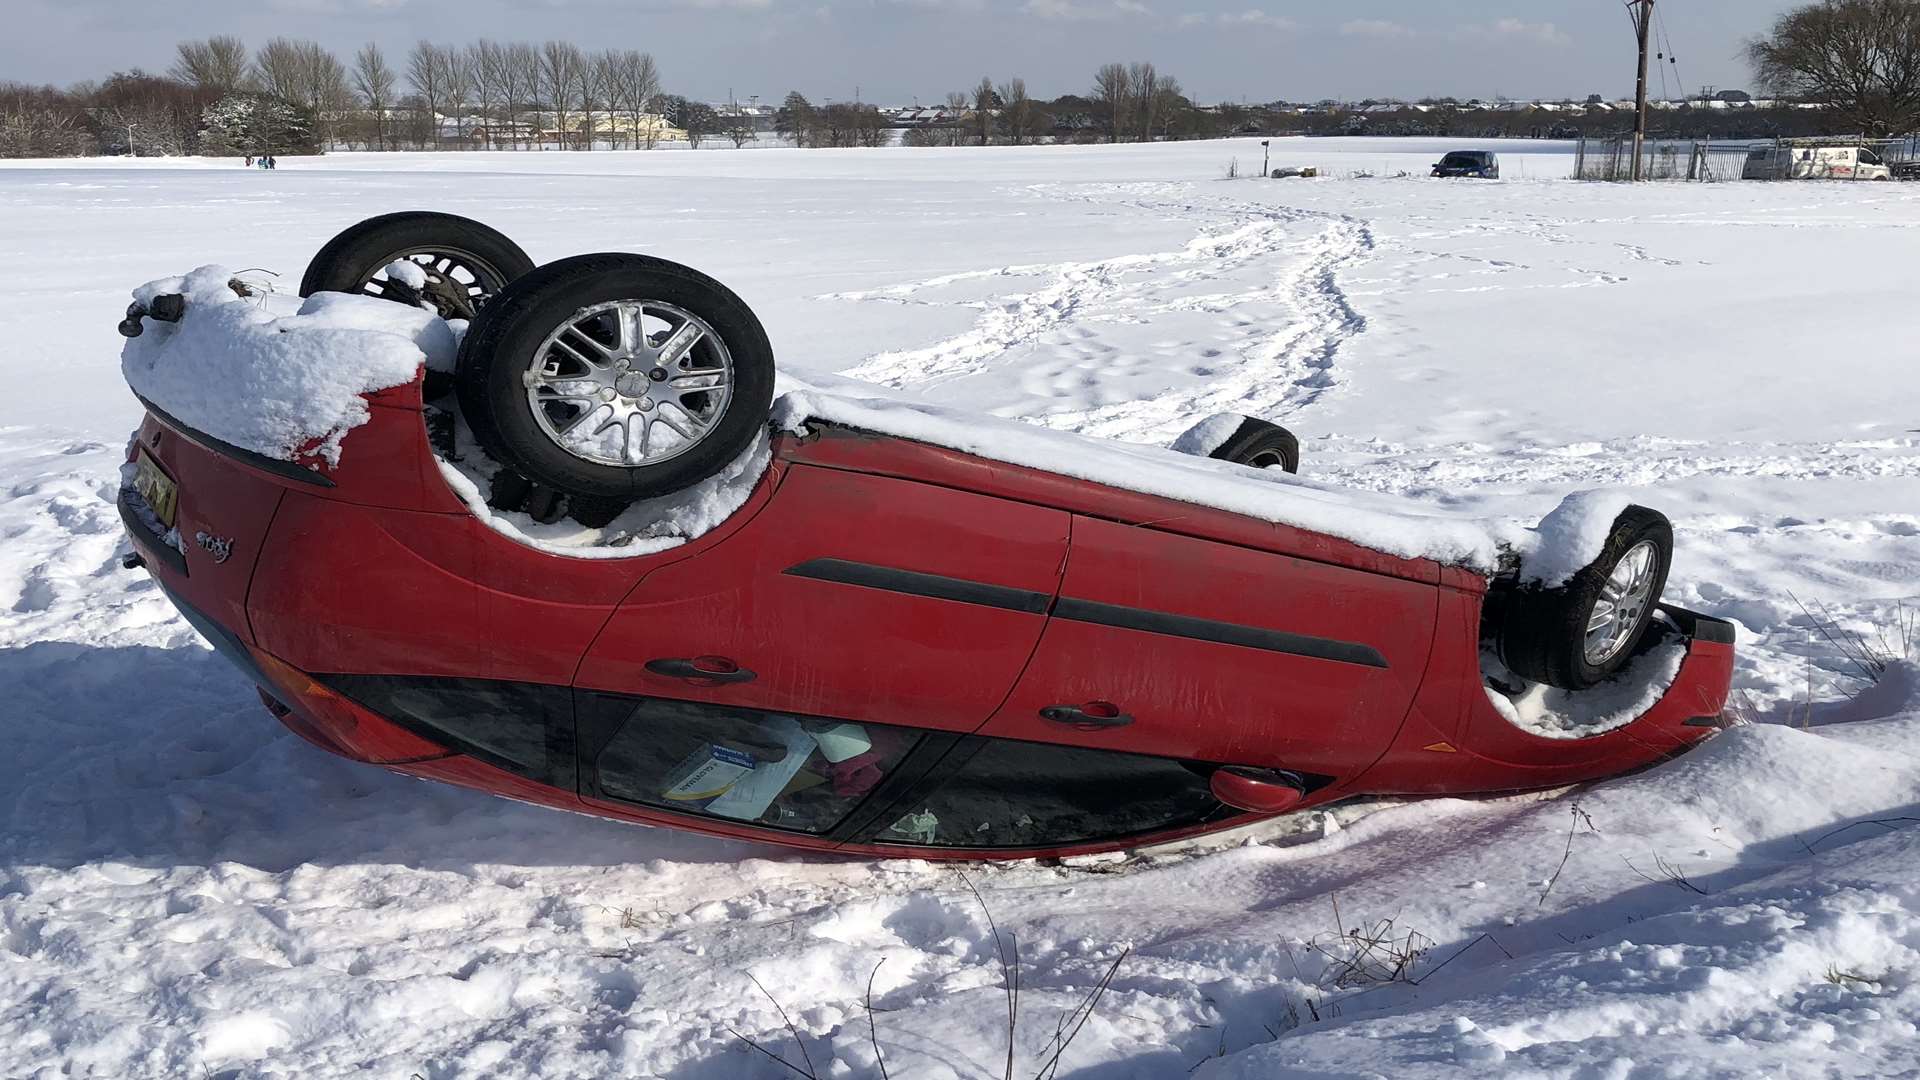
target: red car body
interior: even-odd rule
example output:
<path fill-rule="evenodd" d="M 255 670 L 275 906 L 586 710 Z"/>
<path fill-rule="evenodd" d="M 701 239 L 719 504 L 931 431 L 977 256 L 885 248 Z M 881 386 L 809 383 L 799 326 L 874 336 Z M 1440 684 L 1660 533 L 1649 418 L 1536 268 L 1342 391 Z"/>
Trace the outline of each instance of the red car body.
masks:
<path fill-rule="evenodd" d="M 931 858 L 1057 856 L 1131 847 L 1239 826 L 1262 816 L 1221 803 L 1209 781 L 1221 765 L 1282 769 L 1303 778 L 1303 808 L 1363 794 L 1461 794 L 1545 788 L 1611 775 L 1664 757 L 1708 735 L 1727 698 L 1733 660 L 1731 626 L 1669 607 L 1666 633 L 1686 636 L 1688 652 L 1668 693 L 1633 723 L 1590 739 L 1542 739 L 1504 720 L 1485 695 L 1479 657 L 1485 578 L 1457 567 L 1394 557 L 1315 533 L 893 438 L 833 427 L 774 438 L 771 464 L 742 508 L 709 534 L 655 555 L 588 560 L 541 552 L 491 530 L 448 489 L 428 443 L 419 382 L 370 395 L 372 419 L 346 436 L 337 468 L 270 461 L 183 427 L 151 404 L 132 451 L 174 482 L 178 547 L 157 536 L 142 496 L 124 489 L 121 510 L 140 557 L 190 621 L 253 679 L 281 722 L 319 747 L 354 760 L 562 809 L 810 849 Z M 739 741 L 773 743 L 844 720 L 869 749 L 844 762 L 810 757 L 762 814 L 731 817 L 692 777 L 705 769 L 738 769 Z"/>

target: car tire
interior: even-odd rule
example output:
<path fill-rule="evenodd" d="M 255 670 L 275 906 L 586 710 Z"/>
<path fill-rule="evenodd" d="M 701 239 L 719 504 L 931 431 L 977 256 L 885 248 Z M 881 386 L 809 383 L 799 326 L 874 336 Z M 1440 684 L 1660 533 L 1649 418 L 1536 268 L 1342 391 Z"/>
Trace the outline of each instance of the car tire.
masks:
<path fill-rule="evenodd" d="M 1295 474 L 1299 471 L 1300 453 L 1298 440 L 1292 433 L 1277 425 L 1248 416 L 1234 432 L 1207 456 L 1256 468 L 1269 468 L 1277 466 L 1287 473 Z"/>
<path fill-rule="evenodd" d="M 1672 527 L 1664 515 L 1644 507 L 1630 506 L 1617 517 L 1599 556 L 1559 587 L 1518 586 L 1503 600 L 1498 638 L 1500 657 L 1514 673 L 1528 680 L 1570 690 L 1585 690 L 1619 672 L 1633 656 L 1653 619 L 1671 565 L 1673 544 Z"/>
<path fill-rule="evenodd" d="M 495 229 L 468 218 L 436 212 L 409 211 L 368 218 L 336 235 L 314 256 L 301 280 L 300 294 L 303 298 L 324 291 L 364 294 L 410 304 L 429 303 L 445 318 L 473 319 L 480 308 L 514 280 L 533 269 L 535 264 L 517 244 Z M 386 267 L 402 259 L 420 264 L 429 279 L 424 290 L 387 279 Z"/>
<path fill-rule="evenodd" d="M 486 453 L 535 482 L 575 496 L 625 503 L 681 490 L 718 472 L 748 449 L 767 423 L 774 385 L 774 358 L 765 330 L 746 304 L 722 284 L 685 266 L 640 254 L 606 253 L 579 256 L 548 264 L 514 281 L 482 311 L 461 344 L 455 390 L 466 421 Z"/>

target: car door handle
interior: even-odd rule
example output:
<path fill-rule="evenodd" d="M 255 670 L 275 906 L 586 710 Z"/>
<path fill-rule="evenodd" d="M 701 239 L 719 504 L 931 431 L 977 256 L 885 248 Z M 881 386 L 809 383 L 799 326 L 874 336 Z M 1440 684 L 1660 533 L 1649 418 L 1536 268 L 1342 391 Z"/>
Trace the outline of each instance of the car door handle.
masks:
<path fill-rule="evenodd" d="M 728 658 L 716 656 L 702 656 L 691 658 L 662 658 L 649 661 L 644 666 L 652 673 L 682 680 L 698 685 L 725 685 L 751 682 L 757 677 L 755 672 L 743 668 Z"/>
<path fill-rule="evenodd" d="M 1039 710 L 1039 715 L 1047 721 L 1085 731 L 1093 731 L 1117 728 L 1127 726 L 1134 722 L 1134 717 L 1121 711 L 1118 707 L 1109 702 L 1097 701 L 1078 706 L 1066 705 L 1052 705 Z"/>

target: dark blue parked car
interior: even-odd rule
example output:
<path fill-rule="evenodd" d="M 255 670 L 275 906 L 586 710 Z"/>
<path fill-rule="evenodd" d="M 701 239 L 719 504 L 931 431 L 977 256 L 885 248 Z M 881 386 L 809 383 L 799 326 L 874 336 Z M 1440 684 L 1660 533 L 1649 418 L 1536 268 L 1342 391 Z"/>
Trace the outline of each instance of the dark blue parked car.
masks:
<path fill-rule="evenodd" d="M 1498 158 L 1492 151 L 1454 151 L 1446 154 L 1441 161 L 1433 166 L 1432 177 L 1469 177 L 1487 179 L 1499 179 L 1500 173 Z"/>

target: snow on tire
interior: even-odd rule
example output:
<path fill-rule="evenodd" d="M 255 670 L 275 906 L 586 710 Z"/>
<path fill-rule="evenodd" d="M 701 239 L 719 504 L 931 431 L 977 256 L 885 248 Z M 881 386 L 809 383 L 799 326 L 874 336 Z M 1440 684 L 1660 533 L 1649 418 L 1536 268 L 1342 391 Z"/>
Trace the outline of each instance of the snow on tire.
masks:
<path fill-rule="evenodd" d="M 1570 690 L 1586 689 L 1619 672 L 1633 656 L 1650 623 L 1661 597 L 1672 560 L 1673 540 L 1671 525 L 1663 514 L 1645 507 L 1629 506 L 1616 517 L 1599 555 L 1557 588 L 1530 583 L 1513 588 L 1500 602 L 1496 632 L 1502 660 L 1517 674 L 1532 681 Z"/>

